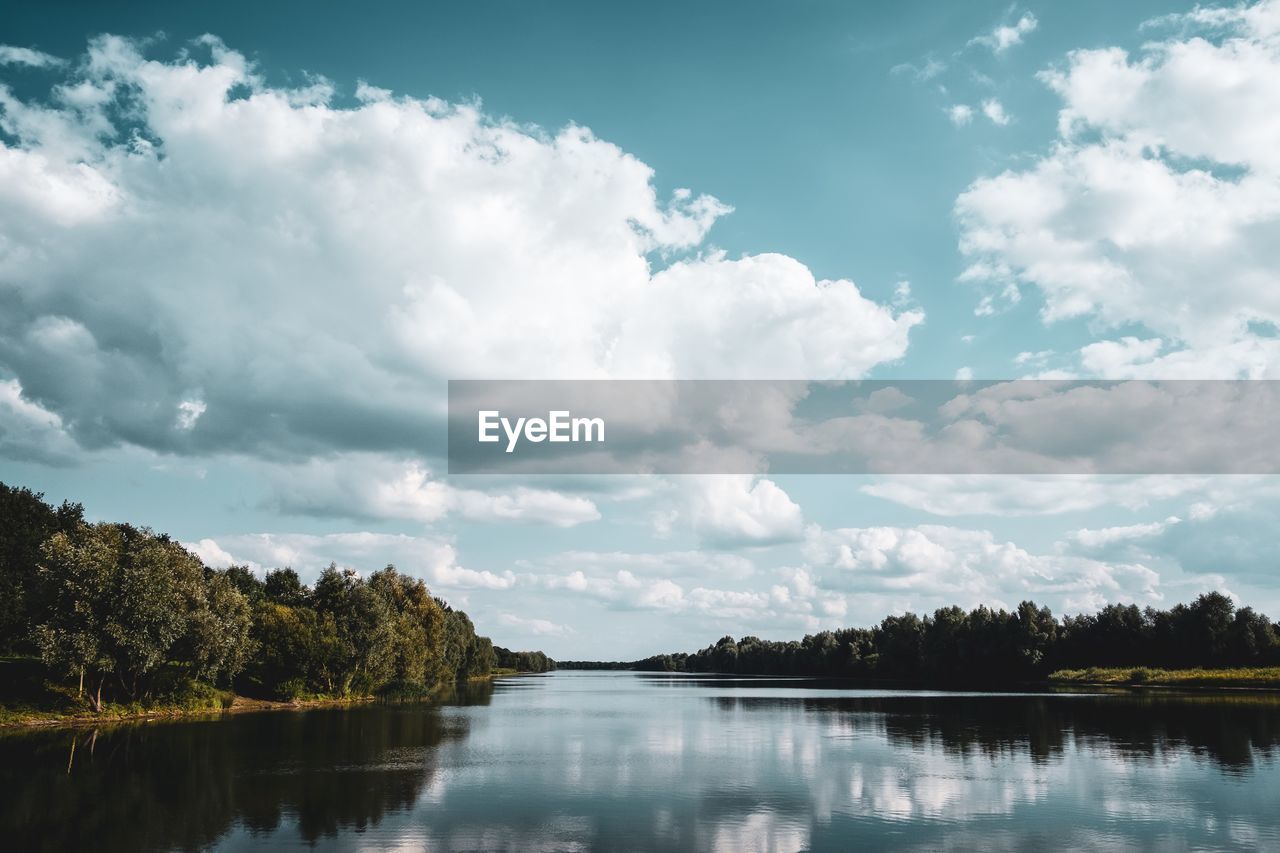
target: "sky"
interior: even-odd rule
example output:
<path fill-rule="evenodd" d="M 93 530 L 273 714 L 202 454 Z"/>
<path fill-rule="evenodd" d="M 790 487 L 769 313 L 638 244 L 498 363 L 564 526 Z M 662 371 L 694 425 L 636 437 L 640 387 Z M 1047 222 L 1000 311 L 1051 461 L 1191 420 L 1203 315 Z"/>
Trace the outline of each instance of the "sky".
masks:
<path fill-rule="evenodd" d="M 1262 476 L 1016 476 L 448 477 L 440 439 L 447 379 L 470 378 L 1278 378 L 1280 364 L 1280 1 L 1246 4 L 1100 3 L 316 4 L 53 4 L 16 10 L 0 23 L 0 480 L 83 502 L 89 518 L 143 523 L 185 542 L 211 565 L 292 566 L 309 579 L 331 561 L 368 571 L 392 562 L 468 612 L 497 643 L 568 658 L 625 658 L 701 647 L 727 633 L 781 639 L 949 604 L 1011 606 L 1026 598 L 1074 613 L 1118 601 L 1166 607 L 1212 588 L 1280 616 L 1273 530 L 1280 483 Z"/>

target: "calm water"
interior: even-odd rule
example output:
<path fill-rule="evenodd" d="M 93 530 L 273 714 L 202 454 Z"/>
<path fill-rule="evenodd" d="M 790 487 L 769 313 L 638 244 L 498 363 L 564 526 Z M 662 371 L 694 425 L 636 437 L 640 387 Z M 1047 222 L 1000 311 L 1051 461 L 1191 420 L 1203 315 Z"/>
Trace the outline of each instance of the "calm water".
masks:
<path fill-rule="evenodd" d="M 706 678 L 568 672 L 500 680 L 444 707 L 400 706 L 246 714 L 218 720 L 0 736 L 0 838 L 12 850 L 314 849 L 319 850 L 849 850 L 1205 849 L 1280 850 L 1280 699 L 1273 697 L 961 694 L 844 690 L 808 680 Z"/>

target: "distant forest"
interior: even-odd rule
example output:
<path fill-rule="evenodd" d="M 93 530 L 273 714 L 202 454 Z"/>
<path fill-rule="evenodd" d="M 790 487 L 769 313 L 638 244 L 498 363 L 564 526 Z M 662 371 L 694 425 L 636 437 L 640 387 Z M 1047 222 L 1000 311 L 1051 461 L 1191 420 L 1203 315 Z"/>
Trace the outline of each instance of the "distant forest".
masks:
<path fill-rule="evenodd" d="M 289 567 L 268 571 L 262 579 L 244 565 L 212 570 L 170 537 L 124 523 L 86 523 L 81 504 L 48 505 L 40 493 L 0 483 L 0 652 L 39 657 L 52 674 L 70 684 L 95 712 L 108 701 L 137 702 L 189 694 L 193 689 L 227 687 L 247 696 L 282 699 L 380 694 L 420 695 L 452 681 L 490 674 L 495 668 L 543 672 L 556 666 L 543 652 L 515 652 L 493 645 L 489 638 L 478 635 L 468 615 L 431 594 L 424 583 L 389 566 L 366 577 L 331 564 L 310 587 Z"/>
<path fill-rule="evenodd" d="M 875 627 L 824 631 L 796 641 L 769 641 L 750 636 L 735 641 L 730 635 L 697 652 L 655 655 L 635 662 L 559 661 L 560 669 L 630 669 L 643 671 L 825 676 L 939 683 L 994 683 L 1041 680 L 1052 672 L 1065 669 L 1132 666 L 1177 669 L 1197 667 L 1255 667 L 1280 665 L 1280 636 L 1270 619 L 1248 607 L 1237 608 L 1227 596 L 1213 591 L 1167 610 L 1112 604 L 1095 613 L 1055 618 L 1049 609 L 1026 600 L 1011 612 L 980 607 L 967 612 L 958 607 L 945 607 L 923 617 L 912 613 L 887 617 Z"/>

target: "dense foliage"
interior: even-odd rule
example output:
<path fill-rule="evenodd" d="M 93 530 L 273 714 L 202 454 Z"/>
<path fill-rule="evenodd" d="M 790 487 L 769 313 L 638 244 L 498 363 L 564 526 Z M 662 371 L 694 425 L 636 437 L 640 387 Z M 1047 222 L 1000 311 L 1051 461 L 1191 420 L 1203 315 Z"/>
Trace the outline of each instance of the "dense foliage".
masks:
<path fill-rule="evenodd" d="M 874 629 L 852 628 L 809 635 L 801 641 L 768 641 L 749 636 L 737 641 L 728 636 L 698 652 L 657 655 L 632 664 L 639 670 L 856 677 L 941 682 L 1005 682 L 1041 679 L 1054 670 L 1106 666 L 1182 668 L 1280 665 L 1280 636 L 1271 620 L 1248 607 L 1237 608 L 1227 596 L 1212 591 L 1168 610 L 1111 604 L 1092 614 L 1055 618 L 1049 609 L 1025 601 L 1012 612 L 979 607 L 968 612 L 951 606 L 922 617 L 912 613 L 887 617 Z M 561 668 L 612 668 L 616 665 L 563 662 Z"/>
<path fill-rule="evenodd" d="M 29 628 L 33 614 L 40 607 L 35 598 L 32 567 L 38 563 L 41 546 L 55 532 L 72 530 L 84 519 L 81 505 L 66 503 L 55 509 L 44 502 L 41 495 L 26 488 L 12 487 L 0 482 L 0 652 L 18 652 L 31 651 Z"/>
<path fill-rule="evenodd" d="M 498 669 L 532 673 L 542 673 L 551 671 L 557 668 L 556 662 L 540 651 L 528 652 L 514 651 L 501 647 L 494 647 L 495 659 L 495 664 Z"/>
<path fill-rule="evenodd" d="M 4 605 L 0 620 L 4 649 L 37 653 L 57 675 L 70 678 L 95 711 L 108 699 L 133 702 L 170 694 L 193 683 L 233 686 L 240 692 L 265 698 L 427 693 L 442 684 L 488 674 L 496 667 L 543 673 L 555 666 L 543 653 L 496 649 L 488 637 L 479 636 L 467 614 L 432 596 L 424 583 L 389 566 L 366 577 L 331 564 L 309 588 L 291 568 L 275 569 L 261 579 L 243 565 L 214 571 L 170 537 L 126 524 L 84 522 L 80 505 L 48 506 L 37 492 L 0 485 L 0 590 Z"/>

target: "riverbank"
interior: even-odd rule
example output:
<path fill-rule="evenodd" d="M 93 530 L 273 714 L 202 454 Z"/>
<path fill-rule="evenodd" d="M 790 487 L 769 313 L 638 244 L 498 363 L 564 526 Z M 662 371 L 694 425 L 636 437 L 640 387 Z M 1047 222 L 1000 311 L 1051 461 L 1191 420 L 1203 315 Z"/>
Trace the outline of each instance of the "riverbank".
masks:
<path fill-rule="evenodd" d="M 1121 667 L 1117 668 L 1093 668 L 1057 671 L 1049 675 L 1049 684 L 1108 685 L 1201 688 L 1229 688 L 1280 689 L 1280 667 L 1231 668 L 1219 669 L 1185 669 L 1171 670 L 1143 667 Z"/>
<path fill-rule="evenodd" d="M 314 696 L 289 700 L 252 698 L 197 682 L 190 682 L 182 686 L 179 695 L 165 699 L 130 703 L 107 702 L 101 711 L 94 711 L 76 689 L 49 681 L 45 671 L 34 658 L 0 658 L 0 730 L 192 718 L 205 718 L 247 712 L 298 710 L 364 704 L 376 701 L 439 701 L 454 689 L 452 685 L 441 686 L 431 691 L 413 695 Z M 496 677 L 528 674 L 504 667 L 484 676 L 472 676 L 468 682 L 486 681 Z"/>
<path fill-rule="evenodd" d="M 37 728 L 61 726 L 80 726 L 97 724 L 212 717 L 235 713 L 280 710 L 299 710 L 322 707 L 355 705 L 375 701 L 374 696 L 323 698 L 283 701 L 248 698 L 225 691 L 219 691 L 226 694 L 225 703 L 218 706 L 191 707 L 177 704 L 158 703 L 153 705 L 108 705 L 100 712 L 78 710 L 58 711 L 0 706 L 0 729 Z"/>

